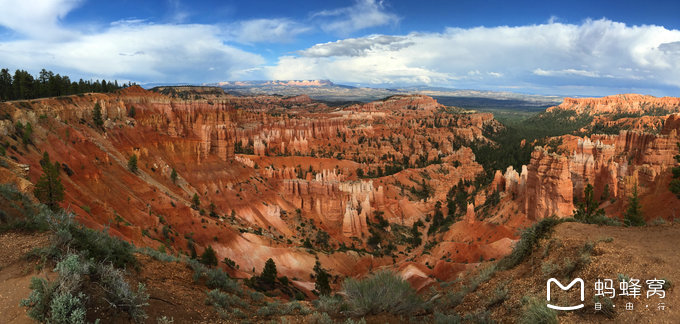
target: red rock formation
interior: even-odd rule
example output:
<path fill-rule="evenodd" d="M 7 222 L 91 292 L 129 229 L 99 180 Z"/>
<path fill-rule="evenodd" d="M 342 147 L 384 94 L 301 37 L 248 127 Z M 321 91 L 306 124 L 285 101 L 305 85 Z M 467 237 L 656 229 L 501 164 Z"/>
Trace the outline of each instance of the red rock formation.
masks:
<path fill-rule="evenodd" d="M 627 198 L 631 194 L 633 186 L 637 185 L 641 195 L 660 191 L 666 195 L 668 190 L 666 180 L 670 169 L 675 163 L 674 157 L 678 151 L 677 144 L 680 140 L 677 133 L 680 126 L 680 115 L 675 114 L 667 117 L 662 134 L 653 134 L 636 131 L 621 131 L 619 135 L 594 135 L 584 138 L 567 135 L 562 136 L 563 143 L 562 148 L 567 148 L 572 151 L 567 155 L 552 154 L 539 147 L 533 152 L 530 164 L 523 170 L 521 176 L 509 166 L 502 180 L 496 176 L 495 185 L 505 182 L 505 191 L 513 193 L 523 202 L 524 210 L 529 219 L 536 220 L 555 214 L 559 217 L 569 217 L 574 209 L 573 198 L 581 199 L 587 183 L 593 185 L 596 199 L 600 198 L 606 185 L 610 199 L 616 200 L 616 204 L 605 204 L 609 212 L 618 217 L 623 212 Z M 665 205 L 654 211 L 654 215 L 668 215 L 674 213 L 676 206 Z M 648 218 L 657 218 L 651 214 Z"/>
<path fill-rule="evenodd" d="M 531 220 L 537 220 L 554 215 L 561 217 L 570 216 L 573 209 L 573 187 L 569 170 L 569 163 L 567 158 L 555 154 L 551 154 L 540 148 L 532 153 L 531 163 L 528 167 L 525 198 L 526 200 L 526 211 L 527 217 Z"/>
<path fill-rule="evenodd" d="M 214 246 L 219 258 L 230 257 L 241 267 L 239 276 L 248 277 L 271 256 L 282 274 L 303 279 L 296 284 L 305 286 L 316 258 L 300 247 L 303 241 L 323 231 L 330 235 L 328 251 L 343 245 L 367 249 L 368 220 L 381 213 L 389 222 L 409 226 L 431 214 L 437 201 L 444 201 L 451 186 L 461 180 L 472 180 L 482 170 L 470 148 L 457 146 L 460 141 L 484 140 L 483 127 L 500 127 L 490 114 L 453 114 L 428 96 L 396 96 L 383 101 L 341 108 L 329 108 L 304 96 L 285 98 L 273 96 L 235 97 L 210 88 L 174 88 L 165 95 L 132 87 L 113 94 L 90 94 L 25 102 L 0 103 L 0 109 L 12 115 L 12 121 L 0 120 L 0 134 L 14 134 L 14 121 L 30 122 L 36 126 L 35 148 L 9 152 L 29 168 L 28 177 L 33 183 L 40 175 L 39 161 L 43 150 L 75 172 L 72 176 L 61 175 L 67 191 L 64 205 L 72 208 L 86 225 L 96 228 L 111 224 L 111 233 L 143 246 L 158 247 L 162 244 L 174 252 L 185 252 L 189 241 L 194 242 L 199 253 L 208 245 Z M 453 262 L 476 262 L 481 258 L 497 258 L 503 250 L 498 245 L 514 236 L 514 229 L 491 225 L 475 218 L 474 203 L 468 207 L 467 221 L 443 235 L 450 239 L 446 247 L 463 251 Z M 404 263 L 406 256 L 380 258 L 351 251 L 335 253 L 318 253 L 323 266 L 340 275 L 362 274 L 375 267 Z M 438 259 L 424 259 L 414 267 L 405 265 L 405 274 L 414 285 L 423 287 L 430 283 L 432 273 L 424 264 L 434 265 Z M 106 127 L 105 131 L 89 127 L 95 102 L 101 105 Z M 427 200 L 412 194 L 410 188 L 420 188 L 425 181 L 433 189 Z M 129 172 L 126 165 L 132 153 L 139 157 L 139 172 Z M 17 182 L 16 173 L 1 171 L 0 179 Z M 497 177 L 499 188 L 508 187 L 507 177 Z M 201 205 L 191 209 L 193 194 L 199 195 Z M 437 249 L 439 258 L 453 252 L 442 247 Z M 127 116 L 133 105 L 136 111 L 135 119 Z M 485 237 L 484 243 L 474 243 L 476 235 Z M 174 183 L 170 178 L 173 169 L 179 175 Z M 465 231 L 465 243 L 455 242 L 460 236 Z M 481 194 L 474 201 L 479 206 L 484 202 Z M 356 173 L 359 168 L 366 172 L 363 179 Z M 20 188 L 30 190 L 27 180 Z M 47 122 L 38 118 L 43 114 L 48 116 Z"/>
<path fill-rule="evenodd" d="M 651 96 L 635 94 L 623 94 L 598 98 L 565 98 L 562 104 L 547 109 L 548 112 L 560 109 L 565 110 L 573 110 L 580 114 L 584 113 L 590 115 L 616 113 L 628 113 L 635 114 L 648 113 L 654 110 L 660 110 L 672 112 L 676 112 L 680 111 L 680 98 L 676 97 L 664 97 L 660 98 Z"/>

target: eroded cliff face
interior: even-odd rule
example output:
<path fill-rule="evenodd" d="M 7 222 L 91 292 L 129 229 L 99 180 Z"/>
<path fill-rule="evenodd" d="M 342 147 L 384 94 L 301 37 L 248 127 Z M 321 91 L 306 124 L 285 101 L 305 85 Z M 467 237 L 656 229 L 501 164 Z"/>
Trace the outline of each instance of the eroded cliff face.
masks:
<path fill-rule="evenodd" d="M 649 201 L 647 219 L 654 219 L 658 217 L 672 219 L 680 205 L 670 197 L 667 188 L 670 175 L 670 168 L 675 165 L 674 157 L 678 151 L 678 131 L 680 114 L 667 116 L 661 134 L 654 134 L 637 131 L 622 131 L 617 135 L 593 135 L 586 137 L 580 137 L 568 135 L 562 136 L 562 145 L 557 149 L 563 153 L 548 152 L 545 148 L 537 147 L 532 154 L 530 164 L 524 167 L 520 174 L 510 167 L 504 174 L 497 173 L 494 185 L 514 195 L 520 202 L 529 220 L 536 220 L 553 215 L 560 217 L 570 217 L 574 209 L 573 199 L 582 199 L 585 187 L 590 183 L 594 188 L 594 195 L 612 217 L 621 217 L 633 189 L 636 185 L 644 201 Z"/>
<path fill-rule="evenodd" d="M 645 95 L 633 94 L 623 94 L 597 98 L 565 98 L 562 104 L 547 109 L 547 111 L 564 110 L 573 110 L 580 114 L 596 115 L 601 114 L 614 114 L 618 113 L 625 114 L 644 114 L 666 112 L 676 112 L 680 111 L 680 98 L 674 97 L 657 97 Z"/>

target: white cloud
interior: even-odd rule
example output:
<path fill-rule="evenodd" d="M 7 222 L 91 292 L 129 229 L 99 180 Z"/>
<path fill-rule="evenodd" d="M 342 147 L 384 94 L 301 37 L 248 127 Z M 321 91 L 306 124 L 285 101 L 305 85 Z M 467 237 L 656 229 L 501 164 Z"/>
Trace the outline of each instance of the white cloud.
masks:
<path fill-rule="evenodd" d="M 364 55 L 370 51 L 391 51 L 406 47 L 413 44 L 405 37 L 382 35 L 373 35 L 361 38 L 350 38 L 321 44 L 317 44 L 307 49 L 298 52 L 301 56 L 314 57 L 349 56 L 360 56 Z"/>
<path fill-rule="evenodd" d="M 68 37 L 70 32 L 60 28 L 58 23 L 62 19 L 73 9 L 80 5 L 83 0 L 0 0 L 0 25 L 5 26 L 19 33 L 36 38 L 52 39 L 57 38 Z"/>
<path fill-rule="evenodd" d="M 587 77 L 600 77 L 599 73 L 592 71 L 581 70 L 575 69 L 567 69 L 555 71 L 556 70 L 545 70 L 538 68 L 533 71 L 533 75 L 534 74 L 541 76 L 567 76 L 569 75 Z"/>
<path fill-rule="evenodd" d="M 263 64 L 265 60 L 259 55 L 247 52 L 225 44 L 219 36 L 220 31 L 216 26 L 194 24 L 176 25 L 153 24 L 140 22 L 118 22 L 107 29 L 98 33 L 81 35 L 65 41 L 50 43 L 33 39 L 4 42 L 0 42 L 0 61 L 11 67 L 37 69 L 43 67 L 54 68 L 65 72 L 111 78 L 126 78 L 143 82 L 208 82 L 236 78 L 242 70 Z"/>
<path fill-rule="evenodd" d="M 319 44 L 298 52 L 301 56 L 284 56 L 277 64 L 266 69 L 272 79 L 307 79 L 322 78 L 342 82 L 370 83 L 399 82 L 423 82 L 464 87 L 492 87 L 496 85 L 520 84 L 527 87 L 588 86 L 639 88 L 658 87 L 680 87 L 680 52 L 677 45 L 680 40 L 680 31 L 657 26 L 628 26 L 622 23 L 603 19 L 585 21 L 579 25 L 558 23 L 512 27 L 447 28 L 442 33 L 415 33 L 399 36 L 373 36 L 346 39 L 330 43 Z"/>
<path fill-rule="evenodd" d="M 274 19 L 257 19 L 242 21 L 227 25 L 223 29 L 228 38 L 239 42 L 248 44 L 264 42 L 274 43 L 285 42 L 290 42 L 294 40 L 297 35 L 310 31 L 311 28 L 286 18 L 276 18 Z"/>
<path fill-rule="evenodd" d="M 382 0 L 356 0 L 353 6 L 330 10 L 325 10 L 313 14 L 312 17 L 322 18 L 319 23 L 324 31 L 344 35 L 348 35 L 356 31 L 367 28 L 391 24 L 395 24 L 399 21 L 399 17 L 395 14 L 387 11 Z"/>

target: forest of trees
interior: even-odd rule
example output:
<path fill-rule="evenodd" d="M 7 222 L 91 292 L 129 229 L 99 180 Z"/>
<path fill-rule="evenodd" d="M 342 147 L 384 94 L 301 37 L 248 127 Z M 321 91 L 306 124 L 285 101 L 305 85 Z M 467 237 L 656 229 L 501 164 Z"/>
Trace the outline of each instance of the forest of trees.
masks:
<path fill-rule="evenodd" d="M 5 68 L 0 70 L 0 101 L 30 99 L 59 96 L 77 94 L 91 92 L 111 92 L 132 85 L 132 83 L 124 84 L 120 84 L 116 81 L 108 82 L 105 80 L 85 81 L 81 78 L 78 82 L 72 81 L 68 76 L 64 76 L 42 69 L 36 78 L 24 70 L 18 70 L 12 75 L 9 70 Z"/>

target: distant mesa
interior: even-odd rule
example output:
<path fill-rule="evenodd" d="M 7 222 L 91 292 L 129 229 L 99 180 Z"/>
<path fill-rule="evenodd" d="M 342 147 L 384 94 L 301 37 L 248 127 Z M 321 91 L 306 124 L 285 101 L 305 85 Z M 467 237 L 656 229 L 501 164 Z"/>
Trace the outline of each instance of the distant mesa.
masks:
<path fill-rule="evenodd" d="M 310 87 L 335 86 L 335 84 L 329 80 L 271 80 L 267 81 L 230 81 L 218 82 L 216 85 L 223 87 L 242 87 L 265 86 L 287 86 Z"/>

